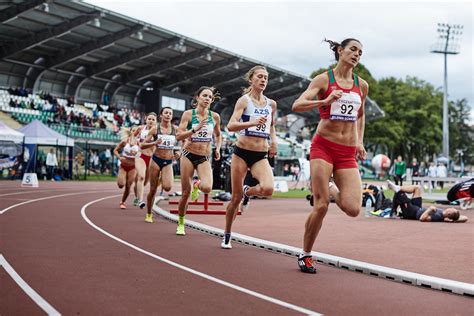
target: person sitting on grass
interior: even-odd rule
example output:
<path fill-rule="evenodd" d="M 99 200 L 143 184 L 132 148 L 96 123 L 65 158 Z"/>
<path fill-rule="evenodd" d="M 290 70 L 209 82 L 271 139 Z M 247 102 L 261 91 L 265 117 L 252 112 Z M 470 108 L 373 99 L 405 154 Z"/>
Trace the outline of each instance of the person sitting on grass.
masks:
<path fill-rule="evenodd" d="M 418 220 L 424 222 L 465 222 L 469 219 L 465 216 L 460 214 L 459 210 L 453 208 L 439 209 L 434 206 L 430 206 L 426 208 L 422 207 L 421 187 L 418 185 L 409 185 L 399 186 L 387 179 L 388 187 L 396 193 L 393 198 L 392 211 L 392 215 L 400 205 L 401 211 L 400 218 L 407 219 Z M 407 196 L 407 192 L 413 194 L 411 199 Z"/>

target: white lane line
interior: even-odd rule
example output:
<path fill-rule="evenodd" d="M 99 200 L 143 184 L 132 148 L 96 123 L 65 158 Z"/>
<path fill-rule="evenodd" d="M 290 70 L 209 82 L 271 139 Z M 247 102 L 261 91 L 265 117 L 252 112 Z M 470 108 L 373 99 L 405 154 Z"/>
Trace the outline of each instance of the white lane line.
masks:
<path fill-rule="evenodd" d="M 85 221 L 94 228 L 105 235 L 137 251 L 163 262 L 177 268 L 201 277 L 208 280 L 244 293 L 277 305 L 308 315 L 323 315 L 314 311 L 306 309 L 302 307 L 291 304 L 266 295 L 250 290 L 214 277 L 177 263 L 154 254 L 121 239 L 99 227 L 92 222 L 86 215 L 86 208 L 91 205 L 98 202 L 115 197 L 119 196 L 121 195 L 114 195 L 92 201 L 84 205 L 81 210 L 81 214 Z"/>
<path fill-rule="evenodd" d="M 52 189 L 48 190 L 30 190 L 26 191 L 26 190 L 22 192 L 9 193 L 5 194 L 0 194 L 0 196 L 6 196 L 15 195 L 26 194 L 32 192 L 30 193 L 47 192 L 54 191 L 58 191 L 58 189 Z M 60 189 L 59 191 L 61 191 Z"/>
<path fill-rule="evenodd" d="M 57 195 L 51 196 L 35 199 L 30 200 L 12 205 L 0 211 L 0 215 L 4 214 L 4 213 L 13 208 L 23 205 L 39 201 L 50 199 L 67 196 L 76 195 L 86 194 L 95 193 L 102 193 L 106 191 L 111 191 L 109 190 L 106 190 L 102 191 L 89 191 L 72 193 Z"/>
<path fill-rule="evenodd" d="M 32 288 L 31 288 L 11 266 L 6 260 L 2 254 L 0 254 L 0 264 L 11 277 L 21 288 L 37 305 L 49 315 L 62 315 L 58 311 L 45 300 Z"/>

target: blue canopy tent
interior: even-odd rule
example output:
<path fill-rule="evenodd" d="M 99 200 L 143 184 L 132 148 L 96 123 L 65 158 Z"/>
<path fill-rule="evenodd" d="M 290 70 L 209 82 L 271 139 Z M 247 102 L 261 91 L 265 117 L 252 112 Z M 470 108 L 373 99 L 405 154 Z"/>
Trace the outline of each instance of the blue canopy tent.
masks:
<path fill-rule="evenodd" d="M 19 129 L 19 131 L 25 135 L 24 142 L 25 149 L 28 149 L 29 153 L 29 158 L 26 170 L 28 172 L 36 172 L 36 164 L 38 152 L 38 147 L 40 146 L 67 147 L 68 167 L 69 175 L 72 175 L 73 163 L 73 157 L 74 139 L 61 134 L 44 125 L 41 121 L 33 120 L 31 123 Z"/>

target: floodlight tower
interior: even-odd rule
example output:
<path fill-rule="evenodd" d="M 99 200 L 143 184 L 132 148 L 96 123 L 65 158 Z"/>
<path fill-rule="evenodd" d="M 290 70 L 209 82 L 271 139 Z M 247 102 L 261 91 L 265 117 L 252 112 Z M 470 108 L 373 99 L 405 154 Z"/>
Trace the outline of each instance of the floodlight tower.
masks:
<path fill-rule="evenodd" d="M 443 113 L 443 154 L 448 160 L 448 170 L 449 168 L 449 121 L 448 104 L 447 97 L 448 99 L 447 86 L 447 54 L 459 54 L 460 40 L 460 36 L 462 35 L 463 25 L 454 24 L 438 23 L 438 27 L 437 31 L 439 35 L 438 42 L 432 47 L 431 52 L 445 55 L 444 56 L 444 80 Z"/>

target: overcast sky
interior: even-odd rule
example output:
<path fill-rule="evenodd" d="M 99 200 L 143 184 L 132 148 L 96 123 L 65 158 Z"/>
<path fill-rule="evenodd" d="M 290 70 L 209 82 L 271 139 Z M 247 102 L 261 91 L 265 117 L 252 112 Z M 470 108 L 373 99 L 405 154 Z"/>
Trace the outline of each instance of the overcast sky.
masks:
<path fill-rule="evenodd" d="M 392 76 L 403 79 L 407 76 L 416 76 L 442 89 L 443 83 L 443 55 L 430 53 L 431 46 L 438 42 L 437 23 L 460 24 L 464 26 L 463 33 L 460 37 L 460 55 L 448 55 L 448 91 L 450 100 L 467 98 L 472 108 L 474 107 L 473 76 L 473 23 L 474 7 L 472 1 L 370 1 L 266 1 L 262 0 L 244 1 L 208 1 L 194 0 L 190 1 L 142 0 L 87 0 L 87 2 L 210 44 L 250 58 L 307 76 L 314 70 L 327 66 L 334 61 L 326 43 L 322 43 L 324 37 L 338 41 L 351 37 L 359 39 L 365 47 L 361 62 L 368 68 L 376 79 Z M 474 109 L 470 116 L 474 121 Z"/>

